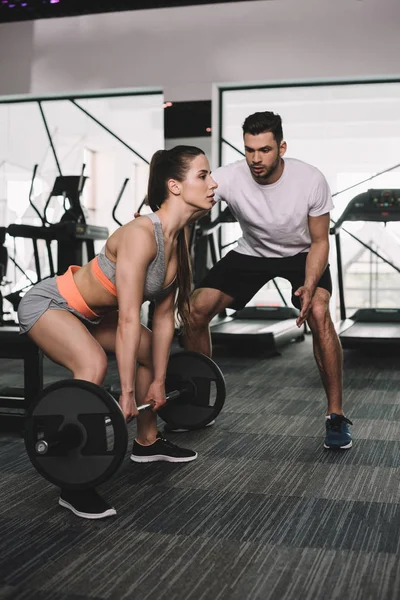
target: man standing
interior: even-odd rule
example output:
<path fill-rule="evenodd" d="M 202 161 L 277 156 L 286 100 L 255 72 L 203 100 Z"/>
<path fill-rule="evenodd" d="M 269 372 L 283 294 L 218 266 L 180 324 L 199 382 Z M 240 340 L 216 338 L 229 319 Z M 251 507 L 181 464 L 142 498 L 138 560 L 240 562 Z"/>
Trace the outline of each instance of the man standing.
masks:
<path fill-rule="evenodd" d="M 288 279 L 292 286 L 292 303 L 301 311 L 296 323 L 299 327 L 307 321 L 313 336 L 313 350 L 327 398 L 326 433 L 324 448 L 347 449 L 353 445 L 348 425 L 352 423 L 344 416 L 342 408 L 342 349 L 330 315 L 329 306 L 332 284 L 328 263 L 330 211 L 334 206 L 326 179 L 318 169 L 297 159 L 283 158 L 286 151 L 286 143 L 283 138 L 281 117 L 271 112 L 258 112 L 247 117 L 243 125 L 245 159 L 220 168 L 213 172 L 213 177 L 218 184 L 216 199 L 224 200 L 241 226 L 242 234 L 237 247 L 221 259 L 209 272 L 193 294 L 191 300 L 191 328 L 185 340 L 185 348 L 211 355 L 210 320 L 226 308 L 240 309 L 244 307 L 260 288 L 273 278 L 280 277 Z"/>

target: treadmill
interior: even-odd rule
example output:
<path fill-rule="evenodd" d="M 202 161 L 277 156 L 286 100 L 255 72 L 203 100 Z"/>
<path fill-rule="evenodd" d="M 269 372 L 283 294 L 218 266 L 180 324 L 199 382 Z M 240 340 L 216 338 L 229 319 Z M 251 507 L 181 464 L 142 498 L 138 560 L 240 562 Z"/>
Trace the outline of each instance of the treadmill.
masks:
<path fill-rule="evenodd" d="M 389 347 L 400 346 L 400 308 L 368 308 L 358 309 L 351 317 L 347 319 L 344 295 L 344 288 L 341 253 L 340 232 L 343 223 L 347 221 L 366 221 L 381 222 L 400 221 L 400 189 L 371 189 L 366 192 L 360 194 L 351 200 L 338 220 L 330 231 L 335 237 L 336 244 L 340 307 L 340 321 L 337 325 L 338 334 L 343 348 L 349 349 L 371 348 L 377 346 L 382 347 Z M 364 246 L 400 273 L 400 268 L 395 265 L 365 244 Z"/>
<path fill-rule="evenodd" d="M 304 340 L 304 327 L 299 328 L 296 324 L 296 319 L 299 314 L 297 309 L 286 306 L 247 306 L 241 310 L 237 311 L 230 316 L 218 317 L 211 322 L 211 335 L 213 343 L 225 345 L 233 349 L 242 350 L 246 352 L 262 352 L 271 356 L 279 354 L 282 347 L 292 342 Z"/>
<path fill-rule="evenodd" d="M 229 316 L 225 314 L 217 316 L 211 321 L 210 328 L 213 344 L 219 344 L 224 345 L 233 350 L 237 350 L 248 353 L 256 353 L 261 352 L 265 355 L 273 356 L 279 354 L 282 347 L 292 342 L 304 340 L 305 326 L 298 328 L 296 322 L 299 312 L 296 308 L 289 307 L 277 283 L 272 280 L 283 302 L 283 306 L 247 306 Z M 237 221 L 227 207 L 215 220 L 207 223 L 200 223 L 197 233 L 195 259 L 195 280 L 200 281 L 206 274 L 207 256 L 211 256 L 212 266 L 219 260 L 219 254 L 214 235 L 223 223 Z"/>

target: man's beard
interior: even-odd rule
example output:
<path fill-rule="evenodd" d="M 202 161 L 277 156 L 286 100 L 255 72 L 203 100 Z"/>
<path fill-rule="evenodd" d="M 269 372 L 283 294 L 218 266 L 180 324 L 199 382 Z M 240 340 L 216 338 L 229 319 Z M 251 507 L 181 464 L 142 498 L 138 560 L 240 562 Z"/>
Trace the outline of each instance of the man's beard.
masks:
<path fill-rule="evenodd" d="M 278 168 L 280 164 L 280 160 L 281 160 L 280 156 L 278 155 L 274 163 L 269 167 L 267 169 L 264 173 L 260 175 L 256 175 L 252 170 L 251 172 L 253 177 L 256 181 L 260 181 L 264 182 L 270 178 L 276 171 Z"/>

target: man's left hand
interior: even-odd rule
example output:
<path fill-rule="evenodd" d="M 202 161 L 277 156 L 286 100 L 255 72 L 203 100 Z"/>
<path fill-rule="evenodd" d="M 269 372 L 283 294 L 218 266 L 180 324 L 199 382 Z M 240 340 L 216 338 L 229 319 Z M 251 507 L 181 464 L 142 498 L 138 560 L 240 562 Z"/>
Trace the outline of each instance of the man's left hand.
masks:
<path fill-rule="evenodd" d="M 309 315 L 311 309 L 313 293 L 310 289 L 304 286 L 299 287 L 294 294 L 300 298 L 301 309 L 300 314 L 296 321 L 297 326 L 301 327 L 307 319 Z"/>

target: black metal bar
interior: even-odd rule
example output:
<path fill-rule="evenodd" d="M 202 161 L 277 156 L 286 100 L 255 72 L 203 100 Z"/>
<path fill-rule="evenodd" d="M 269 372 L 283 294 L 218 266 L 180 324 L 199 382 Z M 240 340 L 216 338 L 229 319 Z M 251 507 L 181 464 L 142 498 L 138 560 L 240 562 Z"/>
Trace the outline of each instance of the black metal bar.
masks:
<path fill-rule="evenodd" d="M 22 97 L 18 96 L 0 98 L 0 104 L 28 103 L 39 102 L 68 101 L 74 99 L 91 99 L 114 98 L 132 96 L 162 95 L 162 90 L 154 90 L 152 91 L 127 91 L 114 93 L 110 91 L 106 93 L 90 93 L 71 96 L 71 95 L 48 96 L 32 97 Z"/>
<path fill-rule="evenodd" d="M 140 213 L 141 210 L 146 203 L 147 197 L 145 197 L 142 201 L 136 212 Z"/>
<path fill-rule="evenodd" d="M 82 193 L 85 180 L 84 177 L 84 172 L 87 164 L 83 163 L 82 166 L 80 177 L 78 185 L 78 194 L 79 198 L 81 194 Z"/>
<path fill-rule="evenodd" d="M 55 275 L 54 264 L 52 254 L 51 246 L 51 242 L 50 240 L 46 240 L 46 244 L 48 255 L 49 265 L 50 275 L 53 277 Z"/>
<path fill-rule="evenodd" d="M 38 168 L 38 164 L 35 164 L 32 176 L 31 181 L 30 189 L 28 199 L 29 203 L 39 217 L 41 221 L 43 226 L 45 226 L 45 221 L 43 217 L 33 202 L 32 199 L 33 188 L 37 170 Z"/>
<path fill-rule="evenodd" d="M 282 293 L 275 279 L 272 280 L 272 281 L 275 287 L 278 292 L 280 297 L 283 302 L 284 306 L 288 306 L 287 302 Z"/>
<path fill-rule="evenodd" d="M 386 79 L 378 79 L 356 80 L 317 81 L 309 82 L 308 81 L 300 82 L 274 83 L 269 84 L 247 85 L 243 86 L 239 85 L 235 86 L 223 86 L 218 89 L 221 93 L 229 91 L 237 91 L 259 89 L 291 88 L 308 87 L 323 87 L 328 86 L 330 87 L 335 86 L 364 85 L 379 84 L 396 83 L 400 82 L 400 78 L 390 78 Z"/>
<path fill-rule="evenodd" d="M 232 144 L 225 139 L 223 138 L 221 138 L 221 141 L 226 144 L 234 150 L 236 151 L 243 156 L 245 156 L 245 154 L 244 152 L 240 150 Z"/>
<path fill-rule="evenodd" d="M 215 242 L 214 235 L 215 234 L 211 234 L 208 238 L 209 245 L 210 249 L 212 265 L 215 265 L 218 261 L 217 246 Z"/>
<path fill-rule="evenodd" d="M 40 265 L 38 248 L 37 239 L 32 239 L 34 251 L 34 256 L 36 272 L 37 272 L 38 282 L 41 281 L 41 272 Z"/>
<path fill-rule="evenodd" d="M 223 128 L 223 120 L 222 97 L 222 91 L 223 90 L 219 89 L 218 102 L 218 115 L 219 119 L 218 128 L 218 166 L 222 166 L 222 150 Z"/>
<path fill-rule="evenodd" d="M 97 119 L 90 113 L 76 102 L 76 101 L 72 99 L 69 101 L 73 104 L 106 131 L 116 139 L 129 150 L 147 164 L 148 164 L 149 166 L 150 162 L 142 156 L 124 141 L 111 130 L 102 123 Z"/>
<path fill-rule="evenodd" d="M 87 260 L 90 261 L 94 259 L 95 257 L 94 240 L 86 240 L 86 244 Z M 81 264 L 83 263 L 83 259 L 82 262 L 77 264 Z"/>
<path fill-rule="evenodd" d="M 29 280 L 32 285 L 34 285 L 34 283 L 18 263 L 9 255 L 8 258 L 23 275 Z M 15 242 L 15 237 L 14 240 Z"/>
<path fill-rule="evenodd" d="M 112 210 L 112 216 L 115 222 L 120 226 L 122 226 L 122 223 L 115 217 L 116 210 L 119 204 L 126 187 L 129 181 L 129 178 L 126 178 L 119 193 L 116 201 Z M 138 211 L 139 212 L 142 205 L 141 205 Z"/>
<path fill-rule="evenodd" d="M 223 116 L 222 97 L 223 97 L 221 88 L 219 89 L 218 102 L 218 114 L 219 118 L 218 129 L 218 166 L 222 166 L 222 151 L 223 129 Z M 223 245 L 222 242 L 222 232 L 221 227 L 218 232 L 218 247 L 220 255 L 222 255 L 222 249 Z M 219 202 L 218 211 L 218 217 L 220 217 L 222 211 L 221 204 Z"/>
<path fill-rule="evenodd" d="M 238 240 L 235 240 L 227 244 L 222 245 L 222 249 L 225 249 L 237 243 Z"/>
<path fill-rule="evenodd" d="M 62 173 L 58 159 L 55 149 L 50 131 L 42 108 L 41 103 L 39 100 L 38 103 L 41 114 L 45 127 L 46 131 L 50 144 L 56 164 L 60 175 L 62 175 Z"/>
<path fill-rule="evenodd" d="M 337 258 L 338 280 L 339 288 L 340 312 L 341 320 L 346 320 L 346 311 L 344 293 L 344 287 L 342 265 L 341 247 L 340 240 L 340 234 L 338 231 L 335 235 L 336 246 Z"/>

